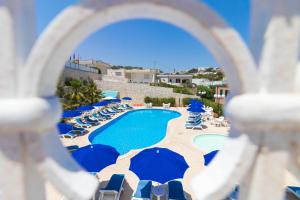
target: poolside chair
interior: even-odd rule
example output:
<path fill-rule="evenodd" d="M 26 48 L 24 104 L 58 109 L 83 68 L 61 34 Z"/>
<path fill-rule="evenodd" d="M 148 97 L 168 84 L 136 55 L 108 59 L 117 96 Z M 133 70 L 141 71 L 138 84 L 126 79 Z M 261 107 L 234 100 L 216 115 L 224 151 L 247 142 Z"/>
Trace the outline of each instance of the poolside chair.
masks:
<path fill-rule="evenodd" d="M 125 108 L 128 109 L 134 109 L 134 107 L 133 107 L 128 104 L 124 104 Z"/>
<path fill-rule="evenodd" d="M 101 115 L 97 113 L 93 113 L 92 116 L 100 121 L 104 121 L 107 119 Z"/>
<path fill-rule="evenodd" d="M 112 113 L 116 114 L 120 112 L 121 111 L 116 111 L 111 108 L 107 108 L 106 110 L 111 113 Z"/>
<path fill-rule="evenodd" d="M 287 198 L 285 199 L 300 199 L 300 187 L 292 186 L 288 186 L 286 190 L 286 196 Z"/>
<path fill-rule="evenodd" d="M 109 195 L 115 197 L 112 199 L 116 200 L 119 200 L 121 193 L 123 190 L 123 184 L 125 179 L 125 175 L 123 174 L 114 174 L 110 179 L 106 187 L 102 189 L 100 189 L 100 193 L 99 200 L 103 200 L 105 195 Z"/>
<path fill-rule="evenodd" d="M 236 186 L 234 189 L 224 200 L 238 200 L 239 190 L 239 186 Z"/>
<path fill-rule="evenodd" d="M 124 110 L 123 109 L 119 107 L 114 106 L 110 108 L 112 109 L 112 110 L 116 112 L 124 112 Z"/>
<path fill-rule="evenodd" d="M 201 120 L 198 121 L 194 123 L 186 123 L 185 126 L 187 128 L 192 128 L 197 127 L 201 125 Z"/>
<path fill-rule="evenodd" d="M 100 110 L 99 112 L 98 110 L 98 114 L 106 119 L 111 119 L 111 115 L 109 114 L 107 114 Z"/>
<path fill-rule="evenodd" d="M 163 108 L 165 109 L 169 109 L 171 104 L 169 103 L 163 103 Z"/>
<path fill-rule="evenodd" d="M 80 146 L 75 145 L 71 145 L 73 146 L 69 146 L 65 147 L 70 153 L 75 151 L 80 148 L 78 147 Z"/>
<path fill-rule="evenodd" d="M 134 193 L 132 197 L 132 200 L 148 200 L 152 199 L 152 181 L 146 180 L 140 180 L 137 187 L 135 192 Z"/>
<path fill-rule="evenodd" d="M 185 194 L 183 188 L 182 183 L 179 181 L 174 181 L 176 180 L 168 182 L 168 189 L 169 187 L 167 199 L 172 200 L 186 200 Z"/>
<path fill-rule="evenodd" d="M 116 112 L 111 112 L 107 110 L 109 109 L 105 109 L 101 111 L 103 112 L 102 113 L 112 116 L 116 114 Z"/>
<path fill-rule="evenodd" d="M 75 131 L 79 131 L 81 134 L 85 134 L 88 133 L 88 130 L 84 129 L 85 128 L 80 128 L 73 126 L 73 130 Z"/>
<path fill-rule="evenodd" d="M 77 126 L 81 127 L 82 128 L 90 128 L 91 126 L 91 124 L 88 124 L 84 122 L 79 118 L 76 118 L 75 121 Z"/>
<path fill-rule="evenodd" d="M 63 134 L 60 135 L 61 138 L 72 139 L 78 137 L 76 136 L 80 136 L 76 134 L 71 132 L 70 130 L 70 132 Z"/>
<path fill-rule="evenodd" d="M 91 124 L 93 126 L 99 125 L 100 124 L 97 120 L 93 120 L 91 119 L 87 116 L 85 116 L 84 119 L 84 121 L 85 119 L 87 124 Z"/>

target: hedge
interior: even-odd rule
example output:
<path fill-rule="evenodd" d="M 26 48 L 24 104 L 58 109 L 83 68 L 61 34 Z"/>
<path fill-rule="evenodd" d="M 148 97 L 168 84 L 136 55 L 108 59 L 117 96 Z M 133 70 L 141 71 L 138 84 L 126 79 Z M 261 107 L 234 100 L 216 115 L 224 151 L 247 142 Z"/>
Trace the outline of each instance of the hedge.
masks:
<path fill-rule="evenodd" d="M 190 95 L 194 95 L 194 92 L 190 89 L 188 87 L 180 86 L 173 85 L 161 82 L 162 83 L 150 83 L 150 86 L 164 87 L 169 88 L 173 88 L 173 92 L 176 93 L 186 94 Z"/>
<path fill-rule="evenodd" d="M 148 96 L 144 98 L 144 102 L 147 103 L 152 103 L 153 106 L 162 106 L 163 103 L 170 103 L 171 106 L 174 107 L 176 102 L 175 98 L 172 97 L 168 98 L 156 98 L 148 97 Z"/>
<path fill-rule="evenodd" d="M 224 113 L 223 109 L 223 105 L 216 103 L 213 101 L 208 99 L 202 98 L 203 99 L 198 99 L 198 100 L 203 102 L 206 106 L 214 108 L 213 109 L 214 113 L 215 113 L 219 116 L 222 116 Z M 191 98 L 183 98 L 183 101 L 182 99 L 183 106 L 187 106 L 189 104 L 189 100 L 193 99 Z"/>

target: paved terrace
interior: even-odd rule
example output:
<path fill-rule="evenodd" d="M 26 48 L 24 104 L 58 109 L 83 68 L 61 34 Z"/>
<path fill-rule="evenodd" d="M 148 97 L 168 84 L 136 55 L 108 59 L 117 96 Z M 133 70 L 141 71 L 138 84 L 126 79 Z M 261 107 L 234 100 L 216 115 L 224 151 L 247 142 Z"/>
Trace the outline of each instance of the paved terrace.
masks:
<path fill-rule="evenodd" d="M 186 129 L 184 125 L 188 115 L 186 108 L 171 108 L 171 109 L 179 112 L 183 115 L 178 118 L 171 120 L 168 125 L 166 136 L 162 141 L 152 146 L 165 147 L 170 149 L 184 156 L 187 162 L 190 166 L 186 172 L 182 181 L 186 195 L 189 199 L 193 199 L 193 194 L 191 190 L 189 185 L 191 178 L 197 174 L 204 169 L 204 161 L 203 157 L 204 153 L 199 149 L 193 145 L 192 140 L 197 135 L 214 133 L 212 134 L 228 134 L 228 127 L 216 127 L 207 123 L 203 123 L 206 127 L 202 130 L 198 130 Z M 130 159 L 138 153 L 144 149 L 139 149 L 128 152 L 129 153 L 119 157 L 116 164 L 109 166 L 100 172 L 98 176 L 101 182 L 100 187 L 103 187 L 108 181 L 112 174 L 117 173 L 124 173 L 126 176 L 126 180 L 123 194 L 121 195 L 121 199 L 131 199 L 131 196 L 135 189 L 139 180 L 137 176 L 133 172 L 129 171 Z M 91 132 L 110 121 L 111 120 L 105 121 L 107 122 L 102 122 L 100 126 L 93 127 L 89 129 L 90 133 L 80 137 L 72 139 L 61 139 L 64 146 L 77 145 L 80 147 L 85 146 L 90 144 L 88 137 Z M 48 190 L 49 195 L 49 199 L 59 199 L 59 196 L 49 184 Z M 123 114 L 122 112 L 113 118 L 115 118 Z"/>

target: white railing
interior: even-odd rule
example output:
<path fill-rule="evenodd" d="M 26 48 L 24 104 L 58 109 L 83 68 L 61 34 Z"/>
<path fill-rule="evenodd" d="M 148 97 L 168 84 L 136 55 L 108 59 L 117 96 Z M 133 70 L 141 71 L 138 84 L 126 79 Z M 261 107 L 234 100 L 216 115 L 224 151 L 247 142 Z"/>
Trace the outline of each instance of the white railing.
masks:
<path fill-rule="evenodd" d="M 65 59 L 80 42 L 98 29 L 121 20 L 137 18 L 148 18 L 161 20 L 178 26 L 190 33 L 208 48 L 225 70 L 231 90 L 231 97 L 227 106 L 227 115 L 231 119 L 232 127 L 230 132 L 231 138 L 223 150 L 216 158 L 212 165 L 196 177 L 191 184 L 197 199 L 222 199 L 237 183 L 241 186 L 241 200 L 282 200 L 285 184 L 285 174 L 287 169 L 300 180 L 300 114 L 299 75 L 297 65 L 299 57 L 300 21 L 300 0 L 252 0 L 251 43 L 251 51 L 233 28 L 227 25 L 220 16 L 200 1 L 186 0 L 84 0 L 71 6 L 58 15 L 37 40 L 35 35 L 34 0 L 0 0 L 0 96 L 0 131 L 1 135 L 0 146 L 0 199 L 45 199 L 44 184 L 48 180 L 69 199 L 88 199 L 95 190 L 97 182 L 93 177 L 86 173 L 74 162 L 63 148 L 55 134 L 55 124 L 59 119 L 60 107 L 58 101 L 54 96 L 57 81 L 63 69 Z"/>

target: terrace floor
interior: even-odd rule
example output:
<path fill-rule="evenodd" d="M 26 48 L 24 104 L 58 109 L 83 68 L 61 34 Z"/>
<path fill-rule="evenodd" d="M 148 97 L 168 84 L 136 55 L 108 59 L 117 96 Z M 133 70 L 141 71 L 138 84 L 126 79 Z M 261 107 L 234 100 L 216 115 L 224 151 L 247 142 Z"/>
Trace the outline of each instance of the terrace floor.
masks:
<path fill-rule="evenodd" d="M 188 199 L 193 199 L 194 194 L 193 194 L 189 184 L 192 178 L 204 169 L 204 157 L 203 159 L 204 152 L 197 148 L 193 143 L 193 138 L 198 135 L 205 134 L 221 134 L 228 135 L 229 127 L 216 127 L 208 123 L 204 123 L 205 127 L 203 130 L 198 130 L 186 129 L 184 125 L 188 115 L 186 108 L 170 108 L 181 113 L 181 117 L 173 119 L 169 122 L 166 137 L 162 141 L 152 146 L 168 148 L 184 156 L 187 162 L 190 166 L 186 172 L 182 181 Z M 137 176 L 133 172 L 129 171 L 130 159 L 143 149 L 139 149 L 128 152 L 129 153 L 119 157 L 116 164 L 109 166 L 96 175 L 101 183 L 99 187 L 104 187 L 112 174 L 118 173 L 122 173 L 126 175 L 126 181 L 124 185 L 124 191 L 121 197 L 122 200 L 131 199 L 131 196 L 135 189 L 139 180 Z M 89 134 L 74 139 L 61 139 L 64 146 L 77 145 L 80 147 L 91 144 L 88 139 Z M 47 190 L 50 199 L 61 199 L 61 195 L 59 195 L 51 185 L 48 185 Z M 100 126 L 91 128 L 89 133 L 98 128 Z M 108 120 L 100 125 L 108 124 Z M 292 177 L 289 177 L 290 182 L 293 182 Z"/>

